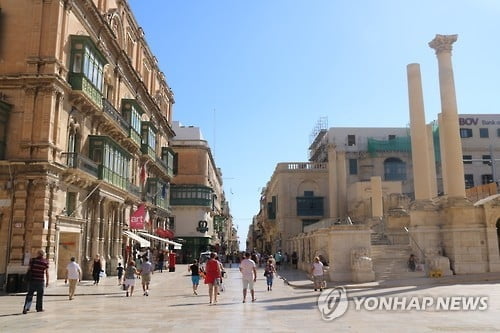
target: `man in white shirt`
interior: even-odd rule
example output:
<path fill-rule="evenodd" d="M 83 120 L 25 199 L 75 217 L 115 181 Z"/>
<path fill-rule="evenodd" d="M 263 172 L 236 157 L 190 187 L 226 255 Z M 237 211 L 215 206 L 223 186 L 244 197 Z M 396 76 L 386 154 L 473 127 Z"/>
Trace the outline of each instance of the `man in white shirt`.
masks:
<path fill-rule="evenodd" d="M 256 280 L 257 275 L 256 270 L 256 265 L 254 261 L 250 259 L 250 253 L 246 252 L 244 257 L 246 258 L 241 261 L 239 269 L 242 274 L 243 288 L 243 303 L 247 302 L 246 301 L 247 289 L 250 289 L 251 294 L 252 298 L 252 302 L 256 301 L 254 293 L 254 284 Z"/>
<path fill-rule="evenodd" d="M 67 266 L 66 269 L 66 276 L 65 283 L 69 282 L 69 300 L 73 300 L 75 292 L 77 283 L 81 278 L 82 271 L 78 263 L 75 262 L 75 257 L 71 257 L 70 262 Z"/>

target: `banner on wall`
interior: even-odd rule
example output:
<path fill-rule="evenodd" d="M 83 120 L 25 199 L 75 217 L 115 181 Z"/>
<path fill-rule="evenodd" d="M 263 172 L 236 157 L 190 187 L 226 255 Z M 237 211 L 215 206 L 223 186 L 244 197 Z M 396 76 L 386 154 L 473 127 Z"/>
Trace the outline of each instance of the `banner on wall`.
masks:
<path fill-rule="evenodd" d="M 146 205 L 143 204 L 139 205 L 136 211 L 132 213 L 131 217 L 130 218 L 130 229 L 144 229 L 144 225 L 146 212 L 145 206 Z"/>

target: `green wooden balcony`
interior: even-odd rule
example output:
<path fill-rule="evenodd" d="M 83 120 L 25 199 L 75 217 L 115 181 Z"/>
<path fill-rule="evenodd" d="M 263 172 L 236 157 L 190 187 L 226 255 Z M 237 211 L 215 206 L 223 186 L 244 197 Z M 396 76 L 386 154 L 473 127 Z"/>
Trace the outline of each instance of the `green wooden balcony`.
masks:
<path fill-rule="evenodd" d="M 100 108 L 102 107 L 102 95 L 100 91 L 94 87 L 94 85 L 85 77 L 83 73 L 75 73 L 71 72 L 69 75 L 69 82 L 73 90 L 80 91 L 84 94 L 90 99 Z"/>

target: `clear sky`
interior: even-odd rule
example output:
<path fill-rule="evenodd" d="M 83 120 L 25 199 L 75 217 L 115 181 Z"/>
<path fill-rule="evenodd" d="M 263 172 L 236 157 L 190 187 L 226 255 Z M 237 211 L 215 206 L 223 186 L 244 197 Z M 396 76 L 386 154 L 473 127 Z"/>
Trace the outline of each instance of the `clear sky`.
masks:
<path fill-rule="evenodd" d="M 243 250 L 251 218 L 258 213 L 261 190 L 269 180 L 278 162 L 307 161 L 311 133 L 320 117 L 328 117 L 328 127 L 405 127 L 409 122 L 406 70 L 407 64 L 420 62 L 427 122 L 434 120 L 440 111 L 437 59 L 427 44 L 438 34 L 458 34 L 458 40 L 453 47 L 453 61 L 459 113 L 500 113 L 500 1 L 496 0 L 301 0 L 128 0 L 138 23 L 143 28 L 148 43 L 175 94 L 174 119 L 184 124 L 200 127 L 212 150 L 218 167 L 222 169 L 225 189 Z"/>

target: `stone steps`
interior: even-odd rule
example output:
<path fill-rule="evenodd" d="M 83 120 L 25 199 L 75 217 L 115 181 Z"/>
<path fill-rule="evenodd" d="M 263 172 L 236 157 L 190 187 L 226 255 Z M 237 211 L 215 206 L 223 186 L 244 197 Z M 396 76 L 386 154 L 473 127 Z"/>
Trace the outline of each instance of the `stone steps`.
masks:
<path fill-rule="evenodd" d="M 413 272 L 408 269 L 407 262 L 412 250 L 409 245 L 372 245 L 371 250 L 371 255 L 373 264 L 373 268 L 377 280 L 386 280 L 408 278 L 424 277 L 426 272 L 419 271 Z"/>

